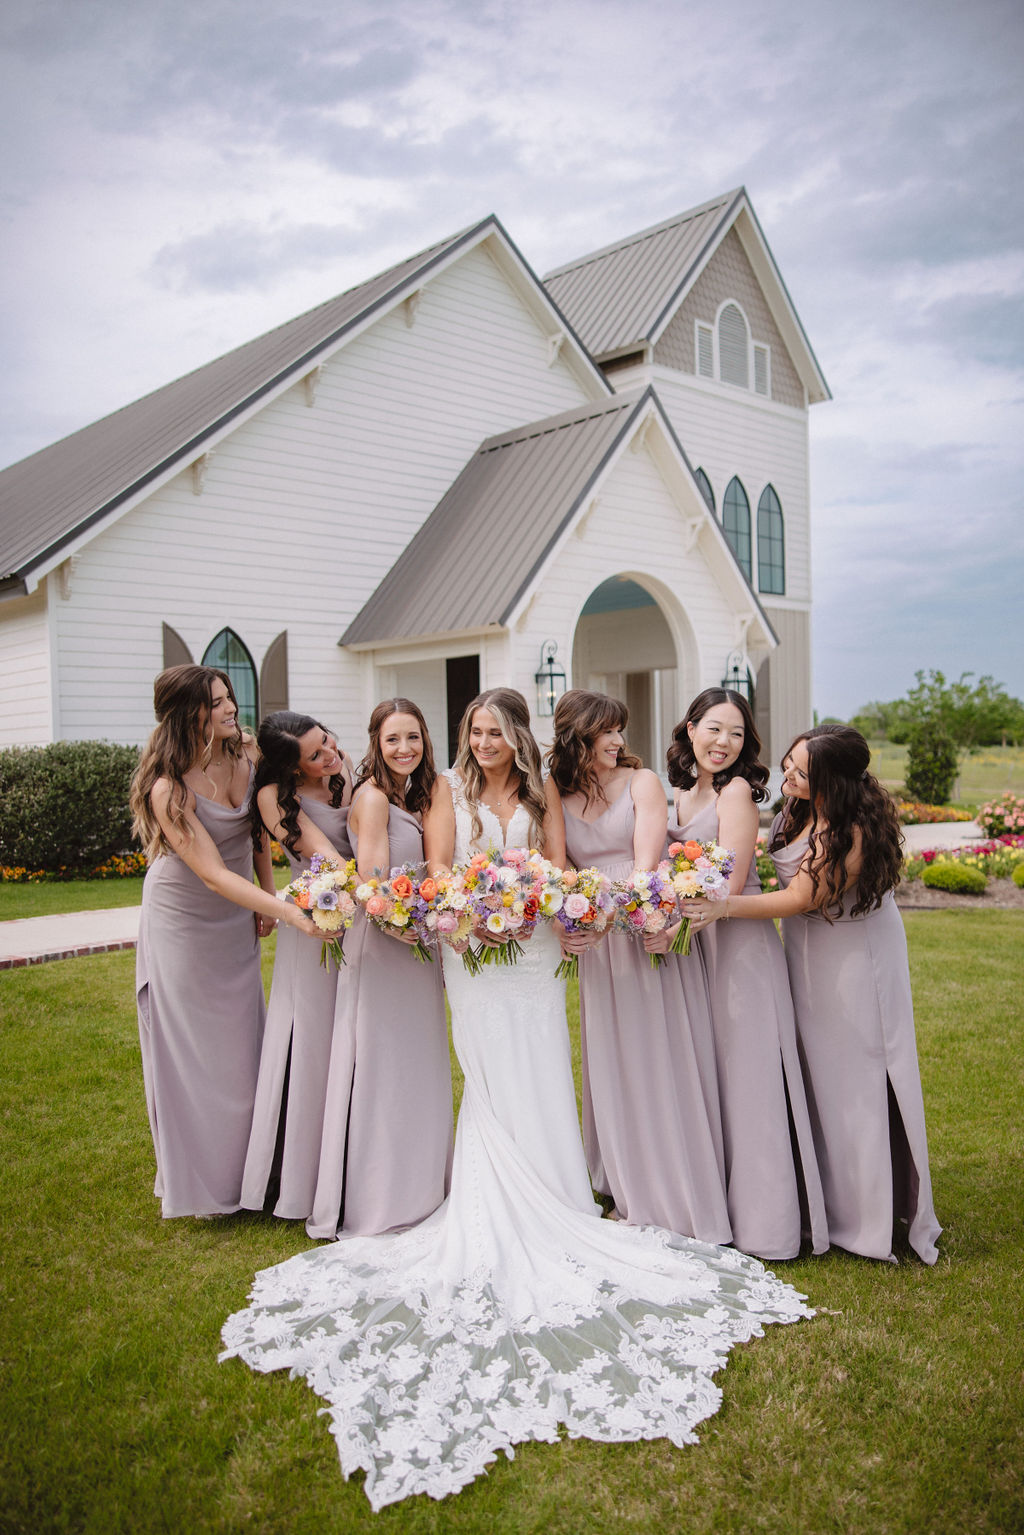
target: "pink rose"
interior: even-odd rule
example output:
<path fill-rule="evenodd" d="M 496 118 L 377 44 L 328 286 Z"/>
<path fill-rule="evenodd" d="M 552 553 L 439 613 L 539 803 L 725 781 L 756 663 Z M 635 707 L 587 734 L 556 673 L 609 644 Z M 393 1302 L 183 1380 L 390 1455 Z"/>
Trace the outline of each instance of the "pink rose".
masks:
<path fill-rule="evenodd" d="M 374 918 L 382 916 L 387 912 L 387 903 L 383 897 L 379 895 L 373 895 L 366 903 L 366 911 L 369 916 Z"/>
<path fill-rule="evenodd" d="M 583 894 L 570 894 L 565 898 L 564 909 L 568 917 L 573 920 L 579 920 L 585 917 L 589 909 L 589 901 Z"/>

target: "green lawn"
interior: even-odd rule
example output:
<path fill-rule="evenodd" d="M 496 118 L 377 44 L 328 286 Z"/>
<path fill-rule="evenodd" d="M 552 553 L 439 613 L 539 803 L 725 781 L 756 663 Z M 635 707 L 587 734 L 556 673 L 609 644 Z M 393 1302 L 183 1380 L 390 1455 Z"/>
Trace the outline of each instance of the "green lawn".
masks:
<path fill-rule="evenodd" d="M 954 803 L 962 803 L 972 808 L 1008 790 L 1024 791 L 1024 748 L 986 747 L 964 759 L 958 781 L 954 788 Z M 890 788 L 901 786 L 904 780 L 907 748 L 885 742 L 872 744 L 872 771 Z"/>
<path fill-rule="evenodd" d="M 142 876 L 99 880 L 45 881 L 38 883 L 0 883 L 0 921 L 72 912 L 138 905 L 141 901 L 143 881 Z M 288 882 L 290 871 L 285 867 L 273 871 L 278 889 Z"/>
<path fill-rule="evenodd" d="M 1020 1109 L 1024 1027 L 1019 1000 L 1021 915 L 997 912 L 908 914 L 936 1205 L 946 1230 L 934 1271 L 908 1258 L 896 1268 L 837 1255 L 777 1265 L 820 1309 L 815 1321 L 777 1329 L 737 1351 L 723 1375 L 724 1409 L 702 1428 L 700 1445 L 681 1451 L 659 1443 L 605 1447 L 584 1441 L 525 1447 L 457 1497 L 438 1504 L 420 1498 L 373 1516 L 358 1483 L 343 1484 L 320 1404 L 304 1384 L 216 1361 L 220 1322 L 244 1303 L 251 1272 L 308 1245 L 300 1227 L 259 1216 L 162 1223 L 156 1211 L 132 994 L 134 955 L 122 952 L 0 974 L 0 1213 L 4 1233 L 0 1285 L 0 1528 L 5 1532 L 272 1532 L 319 1535 L 362 1530 L 510 1535 L 514 1532 L 811 1532 L 1001 1532 L 1024 1529 L 1024 1345 L 1020 1323 L 1024 1270 L 1024 1187 Z"/>

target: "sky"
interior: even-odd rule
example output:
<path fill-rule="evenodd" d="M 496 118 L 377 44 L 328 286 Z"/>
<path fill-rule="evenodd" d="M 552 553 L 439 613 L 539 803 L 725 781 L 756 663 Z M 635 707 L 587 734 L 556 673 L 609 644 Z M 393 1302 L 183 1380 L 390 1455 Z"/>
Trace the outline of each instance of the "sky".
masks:
<path fill-rule="evenodd" d="M 41 0 L 6 0 L 0 15 L 0 465 L 7 465 L 494 211 L 538 274 L 741 184 L 745 186 L 835 398 L 810 411 L 814 560 L 814 703 L 819 714 L 846 717 L 868 700 L 901 697 L 919 669 L 988 674 L 1024 698 L 1024 197 L 1024 4 L 1015 0 L 527 0 Z"/>

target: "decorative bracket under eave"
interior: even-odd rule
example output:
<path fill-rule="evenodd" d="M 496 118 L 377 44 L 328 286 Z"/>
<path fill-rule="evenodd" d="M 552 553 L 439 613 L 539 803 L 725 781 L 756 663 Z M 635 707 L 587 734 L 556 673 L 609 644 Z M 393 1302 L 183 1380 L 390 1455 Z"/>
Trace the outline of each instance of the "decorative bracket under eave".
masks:
<path fill-rule="evenodd" d="M 406 326 L 411 329 L 414 325 L 418 309 L 423 296 L 423 288 L 415 291 L 405 299 L 403 304 Z"/>
<path fill-rule="evenodd" d="M 575 535 L 579 540 L 584 537 L 588 523 L 600 503 L 600 497 L 595 495 L 590 500 L 581 515 L 576 525 Z"/>
<path fill-rule="evenodd" d="M 687 554 L 692 553 L 704 524 L 703 518 L 696 518 L 688 521 L 685 525 L 684 533 L 681 545 L 682 553 Z"/>
<path fill-rule="evenodd" d="M 653 413 L 649 412 L 644 418 L 637 431 L 630 442 L 630 447 L 633 452 L 638 454 L 644 450 L 653 419 Z"/>
<path fill-rule="evenodd" d="M 66 601 L 71 598 L 74 577 L 80 561 L 80 556 L 76 554 L 71 556 L 59 566 L 59 588 L 61 598 Z"/>
<path fill-rule="evenodd" d="M 191 463 L 192 487 L 192 493 L 197 497 L 201 495 L 203 491 L 208 468 L 213 456 L 212 451 L 207 451 Z"/>
<path fill-rule="evenodd" d="M 547 337 L 547 367 L 552 368 L 558 359 L 562 347 L 566 339 L 566 334 L 563 329 Z"/>
<path fill-rule="evenodd" d="M 308 373 L 303 378 L 303 382 L 306 406 L 311 408 L 315 403 L 318 385 L 323 371 L 323 366 L 318 364 Z"/>

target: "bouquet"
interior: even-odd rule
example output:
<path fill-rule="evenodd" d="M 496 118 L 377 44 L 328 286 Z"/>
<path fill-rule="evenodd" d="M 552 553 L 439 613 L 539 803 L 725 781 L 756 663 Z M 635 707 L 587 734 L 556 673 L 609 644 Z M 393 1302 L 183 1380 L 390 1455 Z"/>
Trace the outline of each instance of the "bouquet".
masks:
<path fill-rule="evenodd" d="M 630 878 L 614 882 L 615 913 L 614 924 L 615 930 L 639 937 L 663 932 L 676 912 L 677 900 L 668 866 L 663 862 L 656 870 L 636 871 Z M 649 953 L 650 967 L 656 970 L 666 961 L 664 953 Z"/>
<path fill-rule="evenodd" d="M 332 859 L 314 855 L 308 869 L 303 870 L 282 892 L 283 896 L 290 896 L 295 904 L 308 912 L 319 931 L 329 935 L 324 940 L 321 951 L 321 963 L 326 969 L 330 956 L 338 968 L 345 964 L 340 934 L 351 925 L 356 910 L 352 894 L 356 867 L 354 858 L 340 866 Z"/>
<path fill-rule="evenodd" d="M 715 842 L 688 841 L 684 843 L 671 843 L 668 849 L 669 858 L 659 867 L 668 871 L 673 889 L 679 899 L 702 898 L 714 901 L 726 899 L 728 892 L 728 881 L 734 865 L 735 855 L 733 851 L 722 847 Z M 691 936 L 690 918 L 684 918 L 679 931 L 671 946 L 672 952 L 684 955 L 690 954 Z"/>
<path fill-rule="evenodd" d="M 439 875 L 434 882 L 436 886 L 436 897 L 430 902 L 425 919 L 426 925 L 436 941 L 456 946 L 466 942 L 473 934 L 473 913 L 460 876 L 457 872 L 450 875 Z M 474 973 L 479 968 L 471 956 L 468 949 L 463 951 L 463 960 Z M 424 890 L 421 882 L 421 896 Z"/>
<path fill-rule="evenodd" d="M 570 869 L 561 871 L 556 892 L 561 898 L 550 914 L 565 934 L 573 935 L 587 931 L 604 932 L 613 919 L 615 909 L 614 888 L 609 877 L 594 867 L 578 871 Z M 578 956 L 574 954 L 561 960 L 556 969 L 556 975 L 571 978 L 578 978 Z M 553 893 L 549 904 L 553 905 L 556 898 Z"/>
<path fill-rule="evenodd" d="M 474 922 L 484 925 L 489 933 L 501 941 L 496 944 L 483 944 L 474 952 L 468 949 L 463 957 L 467 968 L 475 973 L 484 964 L 512 965 L 517 962 L 523 951 L 519 938 L 532 935 L 540 914 L 540 898 L 535 886 L 538 881 L 529 851 L 522 849 L 507 849 L 500 853 L 492 848 L 485 853 L 476 854 L 467 864 L 456 869 L 453 876 L 458 882 Z"/>
<path fill-rule="evenodd" d="M 416 941 L 411 945 L 414 956 L 421 962 L 434 962 L 431 950 L 436 929 L 436 905 L 439 895 L 438 882 L 412 863 L 392 869 L 388 878 L 376 873 L 356 887 L 354 894 L 367 916 L 382 932 L 390 928 L 402 933 L 410 929 L 416 932 Z M 430 920 L 433 913 L 435 921 Z"/>

